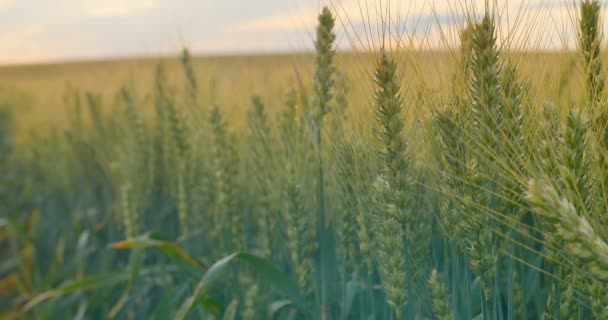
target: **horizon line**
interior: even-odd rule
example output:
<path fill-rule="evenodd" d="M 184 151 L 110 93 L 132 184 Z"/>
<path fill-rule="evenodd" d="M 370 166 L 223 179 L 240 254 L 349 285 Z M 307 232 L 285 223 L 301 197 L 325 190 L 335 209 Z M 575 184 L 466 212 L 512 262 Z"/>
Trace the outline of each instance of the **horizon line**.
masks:
<path fill-rule="evenodd" d="M 185 47 L 172 53 L 150 54 L 135 54 L 96 56 L 83 56 L 71 58 L 43 59 L 36 61 L 10 62 L 0 62 L 0 69 L 20 68 L 61 65 L 112 62 L 130 61 L 139 60 L 153 60 L 157 59 L 161 60 L 179 58 L 182 50 L 189 48 Z M 196 58 L 229 58 L 265 56 L 314 55 L 314 50 L 279 50 L 248 50 L 242 51 L 230 50 L 222 52 L 214 52 L 190 51 L 191 55 Z M 576 53 L 577 49 L 570 48 L 552 49 L 536 49 L 511 49 L 507 52 L 516 53 Z M 449 52 L 451 48 L 443 48 L 409 49 L 400 49 L 400 51 L 413 52 Z M 336 54 L 372 54 L 378 51 L 368 50 L 362 52 L 355 50 L 343 50 L 337 49 Z"/>

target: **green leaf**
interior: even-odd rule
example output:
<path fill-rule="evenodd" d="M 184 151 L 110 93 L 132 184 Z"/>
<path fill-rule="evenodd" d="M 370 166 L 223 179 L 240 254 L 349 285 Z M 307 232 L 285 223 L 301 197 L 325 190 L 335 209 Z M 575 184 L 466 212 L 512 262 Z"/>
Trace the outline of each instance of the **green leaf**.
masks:
<path fill-rule="evenodd" d="M 130 296 L 130 287 L 128 287 L 123 293 L 121 297 L 114 306 L 113 306 L 108 315 L 108 319 L 109 318 L 113 319 L 117 317 L 118 313 L 120 312 L 127 302 Z"/>
<path fill-rule="evenodd" d="M 75 292 L 81 290 L 90 290 L 114 285 L 122 282 L 126 282 L 129 278 L 129 274 L 124 272 L 114 272 L 116 273 L 99 274 L 66 284 L 56 289 L 49 290 L 38 295 L 31 299 L 24 307 L 24 311 L 28 311 L 40 304 L 50 299 Z"/>
<path fill-rule="evenodd" d="M 163 240 L 156 234 L 152 233 L 148 233 L 138 237 L 118 242 L 111 245 L 112 248 L 120 250 L 126 249 L 147 248 L 153 247 L 157 248 L 169 256 L 174 258 L 178 258 L 202 272 L 205 272 L 207 268 L 199 261 L 186 253 L 184 250 L 177 245 L 171 242 Z"/>
<path fill-rule="evenodd" d="M 213 313 L 219 313 L 222 311 L 214 310 L 208 310 L 209 302 L 209 297 L 207 296 L 207 292 L 200 282 L 199 284 L 195 289 L 194 294 L 184 301 L 177 313 L 174 319 L 179 320 L 183 320 L 193 311 L 195 306 L 200 303 L 205 307 L 205 309 Z"/>
<path fill-rule="evenodd" d="M 256 274 L 271 284 L 278 290 L 300 306 L 304 306 L 304 301 L 300 295 L 298 287 L 294 280 L 284 275 L 267 259 L 244 252 L 236 252 L 218 261 L 211 266 L 195 288 L 193 295 L 184 302 L 178 311 L 175 319 L 180 320 L 189 315 L 197 304 L 206 301 L 208 295 L 213 286 L 217 283 L 222 276 L 228 272 L 230 266 L 239 261 L 244 263 Z"/>
<path fill-rule="evenodd" d="M 139 274 L 140 267 L 142 263 L 143 257 L 141 249 L 137 249 L 130 252 L 130 259 L 128 269 L 129 269 L 130 277 L 127 286 L 122 295 L 122 296 L 112 308 L 108 316 L 110 318 L 116 318 L 118 314 L 122 309 L 128 300 L 131 294 L 131 290 L 134 285 L 137 281 Z"/>
<path fill-rule="evenodd" d="M 50 299 L 73 293 L 82 290 L 96 290 L 100 288 L 113 286 L 128 281 L 130 277 L 130 273 L 123 271 L 118 272 L 99 274 L 70 282 L 58 288 L 46 291 L 30 299 L 23 309 L 24 311 L 28 311 L 42 303 Z M 165 267 L 160 269 L 156 267 L 143 270 L 140 275 L 147 275 L 155 273 L 166 273 L 171 271 Z"/>

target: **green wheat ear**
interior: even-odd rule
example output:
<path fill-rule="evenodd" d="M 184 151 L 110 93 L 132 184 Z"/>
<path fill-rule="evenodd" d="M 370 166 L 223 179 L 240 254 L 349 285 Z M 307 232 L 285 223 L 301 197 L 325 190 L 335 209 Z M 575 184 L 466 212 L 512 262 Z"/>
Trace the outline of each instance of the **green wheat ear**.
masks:
<path fill-rule="evenodd" d="M 548 236 L 565 245 L 565 249 L 573 256 L 579 259 L 586 266 L 593 277 L 604 282 L 608 282 L 608 244 L 602 239 L 598 235 L 586 218 L 579 215 L 574 205 L 565 198 L 561 198 L 555 188 L 548 184 L 544 184 L 533 180 L 529 184 L 526 199 L 533 211 L 538 215 L 549 225 L 553 232 Z"/>
<path fill-rule="evenodd" d="M 569 198 L 572 199 L 577 210 L 582 214 L 586 214 L 592 210 L 592 205 L 590 195 L 591 185 L 589 177 L 589 159 L 587 147 L 587 123 L 579 113 L 569 112 L 565 129 L 563 133 L 563 140 L 561 156 L 560 175 L 563 189 L 569 192 Z"/>
<path fill-rule="evenodd" d="M 182 65 L 183 70 L 187 80 L 187 90 L 190 97 L 192 103 L 196 103 L 198 96 L 198 83 L 195 71 L 193 66 L 191 53 L 187 48 L 183 48 L 182 55 L 180 61 Z"/>
<path fill-rule="evenodd" d="M 532 180 L 529 184 L 526 199 L 533 212 L 539 216 L 546 225 L 545 238 L 547 243 L 557 244 L 565 250 L 569 262 L 573 262 L 574 268 L 568 268 L 560 267 L 560 277 L 566 280 L 559 284 L 560 293 L 552 292 L 547 301 L 547 310 L 542 319 L 551 319 L 557 306 L 561 315 L 570 318 L 575 317 L 577 309 L 576 299 L 577 291 L 584 288 L 588 291 L 591 302 L 591 310 L 599 319 L 604 318 L 606 313 L 605 304 L 607 298 L 605 288 L 608 278 L 608 244 L 597 234 L 596 229 L 584 216 L 579 215 L 575 206 L 568 200 L 561 197 L 553 186 Z M 559 306 L 553 301 L 554 297 L 559 297 L 561 302 Z"/>
<path fill-rule="evenodd" d="M 471 65 L 473 57 L 473 42 L 475 29 L 475 25 L 468 19 L 465 27 L 460 30 L 459 35 L 461 45 L 460 46 L 460 65 L 465 79 L 469 76 L 470 72 Z"/>
<path fill-rule="evenodd" d="M 583 54 L 585 71 L 585 79 L 587 99 L 591 107 L 600 103 L 603 98 L 605 83 L 603 72 L 602 59 L 600 49 L 602 39 L 600 23 L 600 12 L 601 8 L 600 3 L 596 0 L 584 0 L 581 4 L 580 21 L 578 39 L 580 48 Z"/>
<path fill-rule="evenodd" d="M 334 84 L 334 78 L 335 68 L 333 64 L 333 60 L 335 55 L 335 51 L 333 47 L 336 36 L 334 32 L 335 20 L 330 10 L 325 6 L 318 18 L 318 25 L 316 31 L 316 39 L 315 43 L 316 55 L 316 67 L 313 82 L 314 98 L 313 105 L 312 116 L 316 126 L 320 127 L 322 119 L 330 110 L 330 101 L 332 98 L 332 88 Z"/>
<path fill-rule="evenodd" d="M 255 196 L 254 205 L 252 210 L 257 218 L 259 235 L 260 247 L 269 257 L 271 252 L 276 256 L 278 252 L 276 244 L 280 242 L 282 219 L 275 204 L 277 199 L 276 194 L 273 187 L 276 182 L 272 172 L 275 151 L 274 146 L 274 141 L 267 117 L 264 103 L 260 97 L 256 96 L 252 98 L 251 108 L 248 114 L 248 123 L 250 143 L 249 150 L 252 156 L 251 163 L 253 171 L 252 177 L 256 180 L 256 189 L 252 191 Z"/>
<path fill-rule="evenodd" d="M 376 190 L 378 211 L 374 221 L 377 237 L 377 251 L 375 255 L 378 267 L 389 302 L 399 319 L 401 315 L 401 310 L 407 301 L 406 288 L 404 232 L 401 227 L 411 221 L 411 216 L 407 189 L 410 182 L 407 179 L 409 164 L 407 153 L 407 143 L 403 137 L 404 123 L 402 112 L 403 105 L 397 73 L 397 66 L 395 60 L 382 51 L 377 63 L 375 75 L 376 93 L 376 107 L 375 111 L 378 124 L 376 134 L 380 149 L 379 151 L 383 169 L 374 186 Z"/>
<path fill-rule="evenodd" d="M 438 273 L 436 269 L 434 269 L 431 274 L 430 278 L 428 280 L 428 284 L 432 293 L 432 307 L 435 317 L 432 319 L 439 320 L 454 320 L 454 315 L 450 305 L 450 296 L 447 288 L 445 284 L 443 284 L 439 278 Z"/>
<path fill-rule="evenodd" d="M 316 176 L 317 202 L 317 237 L 319 245 L 319 257 L 317 265 L 317 273 L 319 277 L 320 310 L 322 317 L 326 317 L 332 300 L 336 298 L 334 294 L 337 290 L 336 282 L 326 280 L 337 275 L 337 267 L 335 247 L 335 235 L 331 217 L 326 210 L 327 195 L 325 189 L 325 185 L 322 144 L 322 121 L 324 117 L 330 110 L 330 103 L 332 99 L 332 88 L 334 83 L 335 69 L 333 62 L 335 53 L 334 48 L 334 43 L 336 36 L 334 32 L 335 20 L 329 9 L 325 6 L 318 18 L 318 26 L 316 32 L 315 46 L 316 50 L 315 71 L 313 81 L 313 103 L 310 118 L 311 131 L 316 153 L 316 166 L 317 172 Z"/>
<path fill-rule="evenodd" d="M 482 20 L 473 27 L 471 44 L 472 48 L 471 56 L 470 75 L 467 82 L 468 90 L 468 100 L 471 105 L 471 119 L 464 124 L 476 135 L 471 139 L 466 140 L 467 152 L 471 151 L 471 156 L 465 164 L 466 190 L 461 199 L 463 205 L 460 209 L 460 215 L 466 214 L 458 225 L 460 242 L 462 247 L 468 254 L 473 271 L 482 278 L 482 287 L 485 298 L 490 301 L 498 258 L 493 241 L 493 234 L 488 226 L 493 224 L 490 216 L 478 208 L 488 208 L 495 209 L 494 204 L 496 198 L 492 196 L 496 191 L 496 170 L 492 166 L 500 145 L 500 138 L 499 134 L 504 112 L 501 107 L 501 92 L 499 72 L 499 53 L 496 47 L 495 22 L 488 11 Z M 484 150 L 491 150 L 490 155 Z"/>
<path fill-rule="evenodd" d="M 306 160 L 302 158 L 303 153 L 308 153 L 308 148 L 302 148 L 302 139 L 306 137 L 304 118 L 299 109 L 297 92 L 292 88 L 288 92 L 284 106 L 279 115 L 278 124 L 281 140 L 281 153 L 276 155 L 281 157 L 284 170 L 280 179 L 282 186 L 280 194 L 282 203 L 279 207 L 283 214 L 282 218 L 286 223 L 287 247 L 289 251 L 289 256 L 298 282 L 305 296 L 310 297 L 314 292 L 314 284 L 312 280 L 314 265 L 314 256 L 317 245 L 315 227 L 315 218 L 306 205 L 306 200 L 303 193 L 303 182 L 301 178 L 302 164 Z"/>
<path fill-rule="evenodd" d="M 213 223 L 217 226 L 213 231 L 211 236 L 217 243 L 224 254 L 227 250 L 242 249 L 244 245 L 244 220 L 243 213 L 238 209 L 239 193 L 238 177 L 239 169 L 239 159 L 236 147 L 236 137 L 228 131 L 222 113 L 217 105 L 212 107 L 209 118 L 213 141 L 212 148 L 212 155 L 213 162 L 211 165 L 213 174 L 214 184 Z"/>

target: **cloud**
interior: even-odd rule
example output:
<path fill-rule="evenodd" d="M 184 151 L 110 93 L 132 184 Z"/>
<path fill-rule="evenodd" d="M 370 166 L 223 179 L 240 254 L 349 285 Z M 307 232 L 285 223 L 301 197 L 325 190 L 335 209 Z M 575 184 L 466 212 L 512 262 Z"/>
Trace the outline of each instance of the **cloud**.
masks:
<path fill-rule="evenodd" d="M 250 19 L 227 25 L 223 31 L 233 33 L 257 31 L 257 32 L 262 31 L 287 30 L 301 29 L 302 25 L 312 25 L 315 23 L 316 15 L 315 11 L 308 10 L 310 14 L 305 14 L 301 12 L 292 11 L 263 17 Z"/>
<path fill-rule="evenodd" d="M 390 0 L 227 0 L 220 1 L 201 0 L 0 0 L 0 62 L 23 60 L 62 60 L 86 57 L 101 57 L 165 53 L 175 51 L 185 44 L 198 53 L 268 52 L 276 50 L 312 50 L 317 16 L 323 3 L 327 3 L 337 16 L 336 26 L 339 48 L 361 50 L 378 46 L 381 28 L 387 27 L 382 18 L 389 17 L 391 35 L 394 41 L 403 44 L 412 44 L 417 47 L 445 47 L 458 45 L 458 30 L 463 24 L 465 11 L 477 18 L 483 10 L 485 0 L 421 0 L 393 1 L 390 7 L 384 5 Z M 498 0 L 496 13 L 504 14 L 497 25 L 499 32 L 499 43 L 508 42 L 520 47 L 537 48 L 560 48 L 564 44 L 575 45 L 575 25 L 573 9 L 566 5 L 571 0 Z"/>
<path fill-rule="evenodd" d="M 147 10 L 155 8 L 158 4 L 156 0 L 131 0 L 127 1 L 121 0 L 96 0 L 87 3 L 86 9 L 86 13 L 91 16 L 106 17 L 122 17 L 127 16 Z"/>

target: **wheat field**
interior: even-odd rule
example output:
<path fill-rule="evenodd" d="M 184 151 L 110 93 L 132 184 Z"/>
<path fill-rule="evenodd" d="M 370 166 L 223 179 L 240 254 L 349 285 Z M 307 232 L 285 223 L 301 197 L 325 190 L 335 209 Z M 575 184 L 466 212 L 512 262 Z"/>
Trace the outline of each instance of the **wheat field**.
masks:
<path fill-rule="evenodd" d="M 550 51 L 521 49 L 501 42 L 500 13 L 487 7 L 478 15 L 472 15 L 458 30 L 458 45 L 440 50 L 394 46 L 389 39 L 374 50 L 338 50 L 336 37 L 344 18 L 334 5 L 319 11 L 312 53 L 193 57 L 186 48 L 174 57 L 74 62 L 0 68 L 0 319 L 438 319 L 608 319 L 608 107 L 601 2 L 591 0 L 576 2 L 576 48 Z"/>

